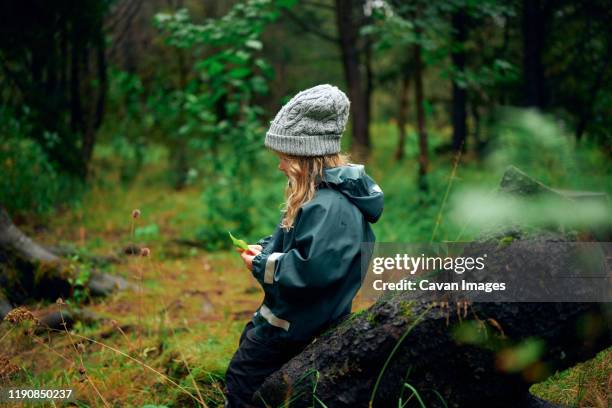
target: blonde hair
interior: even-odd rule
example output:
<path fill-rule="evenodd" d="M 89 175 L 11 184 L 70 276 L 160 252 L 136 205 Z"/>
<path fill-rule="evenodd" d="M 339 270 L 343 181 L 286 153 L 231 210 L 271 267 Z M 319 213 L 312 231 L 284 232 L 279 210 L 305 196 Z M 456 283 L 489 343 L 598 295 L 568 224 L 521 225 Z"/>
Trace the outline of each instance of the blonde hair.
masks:
<path fill-rule="evenodd" d="M 323 170 L 325 168 L 335 167 L 348 164 L 350 158 L 345 154 L 339 153 L 321 156 L 297 156 L 276 152 L 281 159 L 286 159 L 288 164 L 286 171 L 287 172 L 288 180 L 285 190 L 285 202 L 283 206 L 283 210 L 285 214 L 281 223 L 281 227 L 287 231 L 292 228 L 299 208 L 313 198 L 317 189 L 317 178 L 324 179 Z"/>

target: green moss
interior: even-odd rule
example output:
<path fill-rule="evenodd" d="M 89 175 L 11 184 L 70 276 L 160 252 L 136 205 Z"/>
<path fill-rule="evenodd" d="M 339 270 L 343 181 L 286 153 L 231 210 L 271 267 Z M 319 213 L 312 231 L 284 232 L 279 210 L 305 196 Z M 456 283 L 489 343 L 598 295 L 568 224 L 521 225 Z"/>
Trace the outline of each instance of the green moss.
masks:
<path fill-rule="evenodd" d="M 515 237 L 513 236 L 505 236 L 498 240 L 498 248 L 506 247 L 507 246 L 515 240 Z"/>
<path fill-rule="evenodd" d="M 530 388 L 530 392 L 539 397 L 557 404 L 568 406 L 605 406 L 606 401 L 609 401 L 608 388 L 609 375 L 612 370 L 612 347 L 601 352 L 593 359 L 577 365 L 561 372 L 556 373 L 544 381 L 534 385 Z"/>
<path fill-rule="evenodd" d="M 366 321 L 370 323 L 373 326 L 377 325 L 378 321 L 377 320 L 377 316 L 375 313 L 369 312 L 368 312 L 366 316 Z"/>
<path fill-rule="evenodd" d="M 51 261 L 47 262 L 40 262 L 38 263 L 34 272 L 34 280 L 35 284 L 40 284 L 46 281 L 58 278 L 62 279 L 67 280 L 74 277 L 76 269 L 75 264 L 66 264 L 56 261 Z"/>
<path fill-rule="evenodd" d="M 409 317 L 413 315 L 413 302 L 409 301 L 401 301 L 399 304 L 400 312 L 402 316 Z"/>

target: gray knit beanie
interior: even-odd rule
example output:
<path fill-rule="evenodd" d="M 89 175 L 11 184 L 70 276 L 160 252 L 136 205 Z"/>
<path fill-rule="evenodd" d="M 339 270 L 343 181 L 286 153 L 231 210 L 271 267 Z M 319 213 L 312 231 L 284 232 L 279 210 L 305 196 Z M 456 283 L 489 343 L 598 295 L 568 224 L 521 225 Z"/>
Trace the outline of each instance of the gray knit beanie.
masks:
<path fill-rule="evenodd" d="M 282 107 L 272 122 L 265 138 L 265 146 L 283 153 L 300 156 L 320 156 L 340 152 L 340 140 L 348 119 L 350 103 L 346 95 L 337 87 L 327 84 L 323 84 L 301 91 Z"/>

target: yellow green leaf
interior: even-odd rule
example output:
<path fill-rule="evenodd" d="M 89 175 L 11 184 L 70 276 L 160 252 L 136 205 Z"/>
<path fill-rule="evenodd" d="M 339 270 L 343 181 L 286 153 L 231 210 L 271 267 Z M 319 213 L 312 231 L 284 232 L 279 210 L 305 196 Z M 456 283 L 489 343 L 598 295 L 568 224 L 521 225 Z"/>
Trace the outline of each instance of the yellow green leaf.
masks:
<path fill-rule="evenodd" d="M 230 237 L 234 246 L 241 249 L 246 250 L 250 249 L 249 248 L 247 244 L 244 240 L 235 238 L 231 233 L 231 232 L 228 231 Z"/>

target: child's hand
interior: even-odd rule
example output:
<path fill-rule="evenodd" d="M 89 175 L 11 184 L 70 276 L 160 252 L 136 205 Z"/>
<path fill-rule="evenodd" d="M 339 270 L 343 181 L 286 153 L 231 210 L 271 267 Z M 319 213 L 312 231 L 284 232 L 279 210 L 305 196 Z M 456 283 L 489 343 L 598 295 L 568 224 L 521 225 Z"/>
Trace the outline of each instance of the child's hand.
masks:
<path fill-rule="evenodd" d="M 236 252 L 243 253 L 248 253 L 254 256 L 261 252 L 263 249 L 264 248 L 260 245 L 248 245 L 249 250 L 245 250 L 240 248 L 235 248 Z"/>
<path fill-rule="evenodd" d="M 250 252 L 254 255 L 256 255 L 260 253 L 263 249 L 264 248 L 260 245 L 248 245 L 249 249 Z"/>
<path fill-rule="evenodd" d="M 259 245 L 248 245 L 249 249 L 245 250 L 237 249 L 238 253 L 239 251 L 242 259 L 245 264 L 246 268 L 252 271 L 252 264 L 253 258 L 261 252 L 263 248 Z"/>

